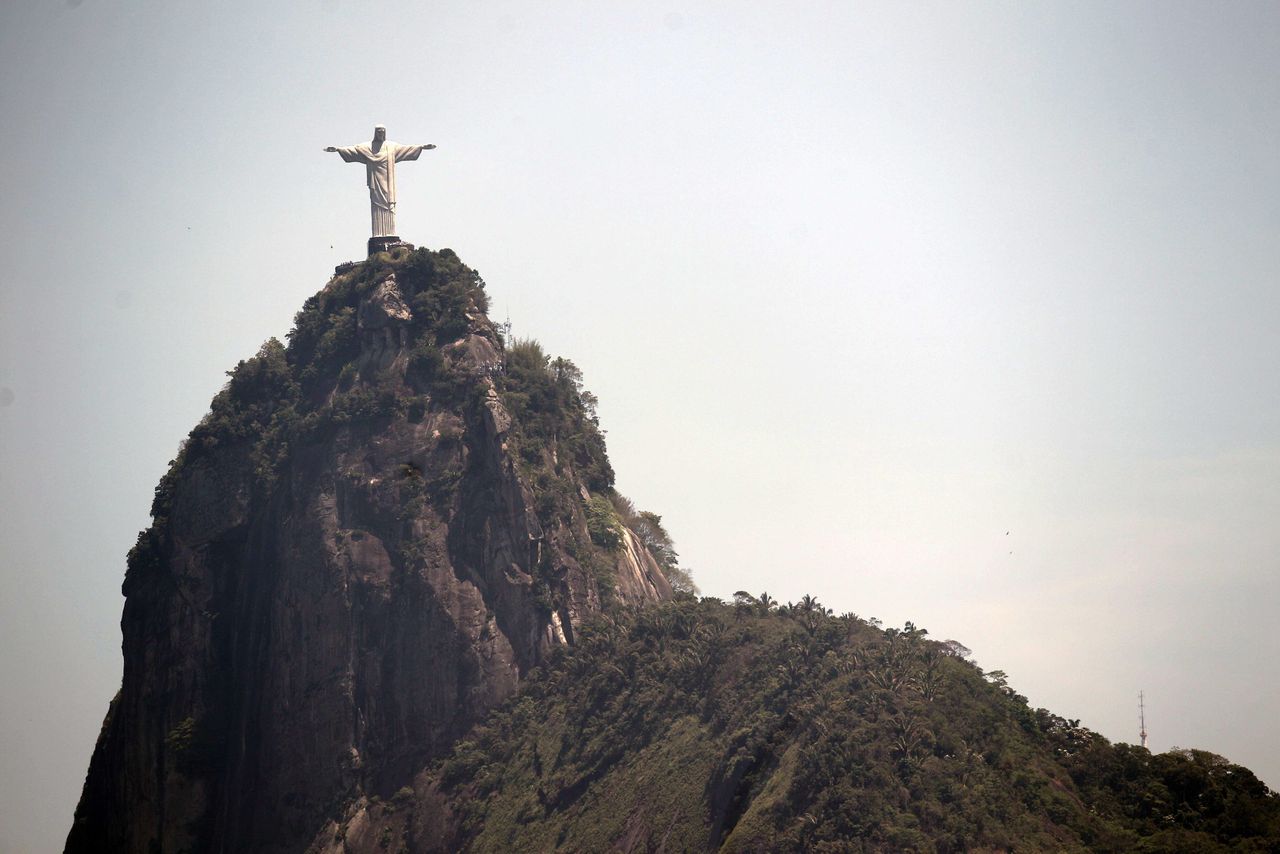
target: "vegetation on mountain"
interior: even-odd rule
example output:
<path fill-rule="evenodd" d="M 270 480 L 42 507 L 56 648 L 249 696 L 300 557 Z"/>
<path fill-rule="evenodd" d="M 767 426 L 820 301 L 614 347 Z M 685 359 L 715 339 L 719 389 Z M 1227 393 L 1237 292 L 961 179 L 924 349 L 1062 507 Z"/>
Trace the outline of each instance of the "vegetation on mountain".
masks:
<path fill-rule="evenodd" d="M 652 609 L 610 613 L 580 631 L 577 642 L 527 679 L 518 697 L 489 717 L 436 766 L 422 788 L 443 793 L 453 809 L 457 845 L 473 851 L 552 850 L 895 851 L 1275 851 L 1280 844 L 1280 800 L 1246 769 L 1203 751 L 1176 750 L 1162 755 L 1107 740 L 1072 721 L 1030 706 L 997 673 L 988 674 L 915 626 L 882 630 L 852 614 L 834 616 L 811 597 L 779 607 L 770 597 L 740 593 L 733 604 L 688 598 Z"/>

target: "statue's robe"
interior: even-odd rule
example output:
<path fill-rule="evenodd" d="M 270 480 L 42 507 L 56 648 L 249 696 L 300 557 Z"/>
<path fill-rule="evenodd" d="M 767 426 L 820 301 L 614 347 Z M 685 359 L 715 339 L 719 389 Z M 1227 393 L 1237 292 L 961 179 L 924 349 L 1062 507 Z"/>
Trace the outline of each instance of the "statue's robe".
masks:
<path fill-rule="evenodd" d="M 376 152 L 370 143 L 363 143 L 350 147 L 338 147 L 337 151 L 345 162 L 359 162 L 366 165 L 367 183 L 370 193 L 373 237 L 395 236 L 394 206 L 396 202 L 395 179 L 395 163 L 404 160 L 416 160 L 424 149 L 425 145 L 405 145 L 385 140 Z"/>

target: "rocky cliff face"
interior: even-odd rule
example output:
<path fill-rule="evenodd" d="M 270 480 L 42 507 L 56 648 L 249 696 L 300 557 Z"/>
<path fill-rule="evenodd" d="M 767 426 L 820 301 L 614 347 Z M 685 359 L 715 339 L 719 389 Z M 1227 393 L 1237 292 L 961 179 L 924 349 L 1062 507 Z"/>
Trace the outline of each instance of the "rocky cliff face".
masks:
<path fill-rule="evenodd" d="M 240 365 L 157 489 L 153 524 L 129 556 L 123 619 L 124 684 L 107 713 L 67 845 L 67 851 L 297 851 L 305 848 L 337 805 L 361 797 L 390 797 L 486 712 L 512 694 L 524 674 L 573 637 L 583 619 L 602 610 L 669 600 L 672 589 L 643 541 L 607 509 L 613 481 L 590 403 L 572 363 L 547 360 L 535 344 L 506 347 L 485 314 L 483 282 L 452 253 L 419 251 L 345 267 L 301 311 L 287 348 L 273 341 Z"/>

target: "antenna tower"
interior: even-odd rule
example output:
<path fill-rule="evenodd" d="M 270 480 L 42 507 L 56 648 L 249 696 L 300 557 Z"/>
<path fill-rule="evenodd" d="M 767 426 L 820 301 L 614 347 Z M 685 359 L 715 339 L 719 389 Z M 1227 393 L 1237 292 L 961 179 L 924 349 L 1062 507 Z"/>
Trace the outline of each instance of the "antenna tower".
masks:
<path fill-rule="evenodd" d="M 1140 743 L 1144 749 L 1148 747 L 1148 736 L 1145 725 L 1145 711 L 1144 694 L 1140 690 L 1139 695 Z"/>

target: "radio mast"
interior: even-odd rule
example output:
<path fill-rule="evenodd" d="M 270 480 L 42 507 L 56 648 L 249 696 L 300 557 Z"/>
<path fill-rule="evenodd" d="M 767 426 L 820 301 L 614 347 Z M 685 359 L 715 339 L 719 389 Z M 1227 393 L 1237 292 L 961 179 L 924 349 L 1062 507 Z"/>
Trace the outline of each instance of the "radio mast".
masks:
<path fill-rule="evenodd" d="M 1145 725 L 1145 713 L 1144 694 L 1140 690 L 1139 697 L 1140 745 L 1145 749 L 1148 745 L 1148 736 Z"/>

